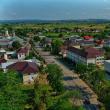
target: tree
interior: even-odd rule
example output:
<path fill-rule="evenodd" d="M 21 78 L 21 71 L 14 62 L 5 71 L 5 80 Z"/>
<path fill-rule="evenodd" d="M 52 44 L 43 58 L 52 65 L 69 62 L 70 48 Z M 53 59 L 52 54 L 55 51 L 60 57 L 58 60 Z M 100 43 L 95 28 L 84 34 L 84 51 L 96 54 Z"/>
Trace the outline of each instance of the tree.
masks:
<path fill-rule="evenodd" d="M 90 74 L 90 79 L 89 77 L 90 82 L 95 89 L 98 93 L 102 91 L 99 91 L 100 87 L 101 89 L 101 85 L 105 79 L 105 72 L 102 70 L 99 69 L 94 71 Z"/>
<path fill-rule="evenodd" d="M 63 42 L 59 39 L 55 39 L 54 41 L 53 39 L 52 46 L 52 53 L 55 54 L 59 54 L 60 50 L 61 45 L 62 47 Z"/>
<path fill-rule="evenodd" d="M 79 91 L 75 90 L 73 91 L 67 91 L 65 92 L 61 95 L 59 97 L 56 101 L 52 106 L 52 107 L 48 109 L 50 110 L 85 110 L 81 107 L 77 107 L 73 104 L 72 103 L 70 100 L 70 98 L 75 98 L 77 101 L 77 99 L 81 99 L 82 96 L 81 95 Z"/>
<path fill-rule="evenodd" d="M 1 71 L 0 76 L 0 109 L 3 110 L 23 110 L 25 107 L 26 99 L 27 99 L 26 95 L 22 90 L 20 84 L 21 80 L 20 82 L 20 77 L 18 76 L 16 72 L 12 72 L 2 73 Z"/>
<path fill-rule="evenodd" d="M 72 104 L 67 100 L 63 100 L 61 99 L 59 100 L 52 106 L 50 110 L 74 110 L 76 109 L 73 109 Z"/>
<path fill-rule="evenodd" d="M 87 65 L 81 63 L 77 63 L 75 69 L 77 73 L 79 73 L 81 78 L 85 79 L 87 72 Z"/>
<path fill-rule="evenodd" d="M 110 47 L 104 47 L 105 53 L 105 57 L 106 59 L 110 59 Z"/>
<path fill-rule="evenodd" d="M 59 35 L 59 38 L 63 38 L 63 34 L 61 32 Z"/>
<path fill-rule="evenodd" d="M 34 108 L 38 110 L 47 110 L 47 108 L 49 108 L 52 104 L 53 100 L 52 102 L 50 91 L 51 89 L 49 85 L 47 84 L 43 84 L 39 81 L 43 78 L 41 77 L 38 79 L 36 79 L 34 87 L 34 92 L 35 96 L 34 101 L 35 99 L 35 107 Z"/>
<path fill-rule="evenodd" d="M 101 92 L 100 92 L 99 96 L 101 101 L 105 104 L 106 110 L 109 110 L 110 108 L 110 81 L 108 81 L 106 80 L 100 89 Z"/>
<path fill-rule="evenodd" d="M 15 41 L 12 43 L 12 47 L 15 49 L 19 49 L 21 46 L 20 42 L 19 41 Z"/>
<path fill-rule="evenodd" d="M 40 40 L 39 36 L 34 36 L 34 41 L 36 42 L 40 41 Z"/>
<path fill-rule="evenodd" d="M 99 99 L 103 102 L 107 109 L 108 110 L 109 110 L 110 106 L 110 82 L 108 83 L 107 83 L 105 74 L 106 74 L 104 70 L 97 68 L 96 69 L 96 65 L 92 64 L 87 65 L 81 64 L 80 63 L 76 65 L 76 70 L 81 76 L 81 78 L 85 79 L 91 86 L 99 96 Z"/>
<path fill-rule="evenodd" d="M 47 67 L 46 71 L 48 74 L 48 80 L 51 86 L 55 92 L 62 92 L 64 88 L 63 87 L 62 81 L 63 77 L 63 74 L 61 69 L 58 65 L 54 64 L 49 64 Z"/>

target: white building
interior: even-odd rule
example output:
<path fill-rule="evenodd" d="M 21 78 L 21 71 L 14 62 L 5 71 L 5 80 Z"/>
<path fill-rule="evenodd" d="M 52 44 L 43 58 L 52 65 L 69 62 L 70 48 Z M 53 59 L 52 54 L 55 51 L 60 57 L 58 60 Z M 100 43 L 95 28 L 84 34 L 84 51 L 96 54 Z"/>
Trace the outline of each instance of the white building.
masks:
<path fill-rule="evenodd" d="M 22 60 L 26 58 L 27 55 L 28 57 L 29 53 L 29 49 L 26 47 L 21 47 L 17 52 L 17 56 L 19 60 Z"/>
<path fill-rule="evenodd" d="M 109 40 L 105 42 L 104 47 L 110 47 L 110 40 Z"/>
<path fill-rule="evenodd" d="M 100 51 L 94 48 L 86 48 L 82 50 L 74 47 L 70 47 L 68 50 L 67 54 L 67 58 L 71 60 L 76 63 L 79 63 L 77 62 L 82 63 L 89 65 L 87 64 L 94 64 L 99 65 L 103 64 L 104 59 L 104 55 L 103 52 Z"/>
<path fill-rule="evenodd" d="M 110 60 L 106 60 L 105 62 L 104 60 L 104 68 L 106 72 L 110 73 Z"/>

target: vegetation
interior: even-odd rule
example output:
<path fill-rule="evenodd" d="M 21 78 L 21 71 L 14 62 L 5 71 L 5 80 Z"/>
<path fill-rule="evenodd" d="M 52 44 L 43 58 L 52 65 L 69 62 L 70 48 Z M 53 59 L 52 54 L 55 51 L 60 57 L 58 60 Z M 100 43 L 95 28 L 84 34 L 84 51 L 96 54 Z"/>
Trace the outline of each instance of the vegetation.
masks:
<path fill-rule="evenodd" d="M 17 50 L 18 49 L 22 46 L 21 45 L 19 41 L 15 41 L 12 43 L 12 47 Z"/>
<path fill-rule="evenodd" d="M 74 91 L 68 92 L 70 91 L 63 92 L 59 94 L 56 94 L 53 90 L 53 89 L 48 82 L 48 78 L 46 74 L 42 74 L 44 75 L 40 75 L 38 79 L 37 78 L 35 84 L 34 88 L 35 98 L 34 97 L 35 102 L 34 109 L 41 110 L 84 110 L 83 107 L 77 107 L 71 103 L 70 98 L 72 97 L 77 98 L 81 98 L 81 96 L 79 92 L 80 91 Z"/>
<path fill-rule="evenodd" d="M 21 82 L 19 81 L 21 81 L 18 75 L 14 72 L 8 72 L 6 73 L 0 72 L 0 109 L 3 110 L 23 110 L 25 107 L 26 102 L 27 98 L 27 96 L 24 91 L 23 91 L 21 87 Z"/>
<path fill-rule="evenodd" d="M 62 40 L 61 40 L 57 38 L 58 39 L 54 39 L 52 43 L 52 53 L 58 55 L 60 51 L 60 47 L 61 47 L 63 43 Z"/>
<path fill-rule="evenodd" d="M 104 104 L 106 108 L 106 110 L 109 110 L 110 106 L 110 99 L 109 101 L 110 97 L 110 82 L 106 80 L 105 73 L 105 71 L 101 70 L 102 69 L 96 67 L 95 65 L 91 64 L 90 64 L 87 66 L 83 64 L 79 63 L 77 64 L 75 69 L 77 73 L 79 73 L 81 78 L 87 82 L 94 90 L 98 95 L 99 96 L 99 100 L 104 103 Z"/>
<path fill-rule="evenodd" d="M 105 53 L 105 59 L 110 59 L 110 47 L 104 47 Z"/>
<path fill-rule="evenodd" d="M 40 35 L 44 35 L 48 37 L 55 38 L 59 38 L 60 36 L 60 38 L 76 34 L 81 36 L 84 35 L 91 35 L 95 36 L 93 35 L 103 38 L 107 36 L 105 35 L 110 35 L 109 23 L 104 23 L 106 24 L 102 23 L 101 24 L 89 23 L 76 23 L 72 22 L 70 23 L 50 23 L 46 24 L 48 23 L 36 24 L 19 24 L 21 23 L 17 24 L 4 24 L 0 25 L 0 29 L 1 33 L 4 33 L 4 31 L 3 31 L 5 28 L 12 32 L 13 28 L 15 30 L 16 34 L 17 35 L 24 38 L 24 37 L 28 37 L 28 36 L 30 32 L 32 36 L 34 36 L 40 33 Z M 82 32 L 77 31 L 80 30 L 81 28 Z M 97 31 L 98 29 L 98 33 Z"/>
<path fill-rule="evenodd" d="M 17 73 L 13 71 L 9 71 L 6 73 L 1 72 L 0 75 L 0 101 L 1 101 L 0 105 L 0 109 L 3 110 L 83 110 L 83 108 L 81 107 L 77 107 L 71 103 L 70 98 L 72 97 L 81 99 L 81 96 L 79 92 L 80 91 L 70 91 L 72 92 L 66 91 L 64 93 L 63 89 L 64 90 L 62 82 L 61 83 L 62 77 L 62 72 L 60 68 L 56 65 L 52 64 L 53 65 L 48 65 L 45 69 L 44 73 L 44 74 L 39 74 L 38 78 L 36 79 L 35 84 L 30 86 L 28 85 L 26 86 L 21 83 L 21 77 Z M 54 79 L 53 80 L 53 83 L 52 81 L 50 78 Z M 48 74 L 46 72 L 47 72 L 48 70 Z M 57 91 L 57 95 L 56 93 Z M 59 93 L 61 94 L 58 94 Z"/>
<path fill-rule="evenodd" d="M 63 75 L 62 71 L 58 65 L 54 64 L 51 64 L 47 66 L 47 68 L 46 72 L 48 73 L 48 78 L 47 76 L 49 83 L 53 89 L 54 91 L 59 93 L 63 91 L 64 90 L 62 82 L 63 76 Z"/>
<path fill-rule="evenodd" d="M 62 81 L 63 77 L 62 70 L 57 66 L 59 65 L 51 64 L 46 67 L 43 75 L 41 76 L 47 76 L 45 78 L 41 77 L 37 80 L 36 81 L 34 87 L 29 90 L 27 88 L 29 88 L 28 86 L 25 91 L 21 84 L 19 77 L 15 72 L 9 72 L 5 74 L 1 72 L 0 75 L 0 109 L 3 110 L 23 110 L 24 108 L 30 110 L 28 109 L 35 110 L 33 109 L 42 110 L 80 110 L 84 109 L 81 107 L 77 107 L 73 104 L 71 103 L 70 99 L 73 95 L 73 99 L 80 99 L 81 95 L 78 91 L 74 91 L 71 97 L 71 93 L 67 91 L 65 93 L 65 90 Z M 53 39 L 52 46 L 52 48 L 48 47 L 45 48 L 45 50 L 52 50 L 53 55 L 54 53 L 56 56 L 59 52 L 60 47 L 63 43 L 61 39 L 76 34 L 82 36 L 87 35 L 91 35 L 95 37 L 95 39 L 106 39 L 110 34 L 110 25 L 109 23 L 103 24 L 85 23 L 52 23 L 54 24 L 48 23 L 50 24 L 6 24 L 0 25 L 0 31 L 3 35 L 4 33 L 4 29 L 8 29 L 10 33 L 14 29 L 17 35 L 22 38 L 29 37 L 29 36 L 33 37 L 30 41 L 31 44 L 34 45 L 33 41 L 38 42 L 40 39 L 36 36 L 43 35 L 44 35 Z M 77 64 L 75 70 L 76 68 L 77 73 L 79 73 L 81 78 L 85 80 L 94 90 L 98 94 L 99 98 L 100 101 L 103 102 L 107 110 L 109 110 L 110 106 L 110 82 L 105 79 L 105 73 L 103 70 L 96 68 L 96 66 L 91 64 L 87 66 L 81 63 Z M 17 49 L 21 47 L 21 45 L 18 41 L 14 41 L 12 45 L 14 49 Z M 41 60 L 43 60 L 39 55 L 37 56 L 32 52 L 26 59 L 32 58 L 35 57 Z M 110 49 L 108 48 L 104 48 L 106 52 L 105 57 L 106 55 L 106 59 L 109 59 Z M 43 82 L 44 79 L 47 80 Z"/>
<path fill-rule="evenodd" d="M 33 40 L 36 42 L 40 41 L 40 40 L 39 36 L 34 36 Z"/>

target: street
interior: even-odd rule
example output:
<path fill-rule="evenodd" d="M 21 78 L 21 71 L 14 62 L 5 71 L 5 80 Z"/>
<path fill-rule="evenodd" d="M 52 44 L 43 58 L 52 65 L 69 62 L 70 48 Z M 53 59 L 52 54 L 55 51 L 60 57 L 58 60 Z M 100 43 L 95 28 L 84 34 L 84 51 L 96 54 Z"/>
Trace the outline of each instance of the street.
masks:
<path fill-rule="evenodd" d="M 49 63 L 50 62 L 51 64 L 51 62 L 56 64 L 60 66 L 64 74 L 64 85 L 67 90 L 75 90 L 75 89 L 80 91 L 81 92 L 83 97 L 82 100 L 81 100 L 76 104 L 81 105 L 83 105 L 86 110 L 99 110 L 97 106 L 99 103 L 97 99 L 98 98 L 97 96 L 92 90 L 84 81 L 80 79 L 78 75 L 72 70 L 70 69 L 59 60 L 57 59 L 58 58 L 50 54 L 50 52 L 46 52 L 41 49 L 43 48 L 38 48 L 37 46 L 37 50 L 41 56 L 45 59 L 45 61 Z M 88 99 L 90 102 L 90 104 L 85 104 L 83 103 L 85 99 Z"/>

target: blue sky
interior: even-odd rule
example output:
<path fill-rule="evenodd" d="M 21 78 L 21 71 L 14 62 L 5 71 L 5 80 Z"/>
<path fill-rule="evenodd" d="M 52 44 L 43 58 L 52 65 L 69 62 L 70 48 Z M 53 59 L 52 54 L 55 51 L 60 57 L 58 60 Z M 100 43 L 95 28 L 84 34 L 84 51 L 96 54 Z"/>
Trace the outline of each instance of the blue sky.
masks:
<path fill-rule="evenodd" d="M 110 19 L 110 0 L 0 0 L 0 20 L 15 19 L 33 19 L 50 20 L 55 20 L 78 19 Z"/>

